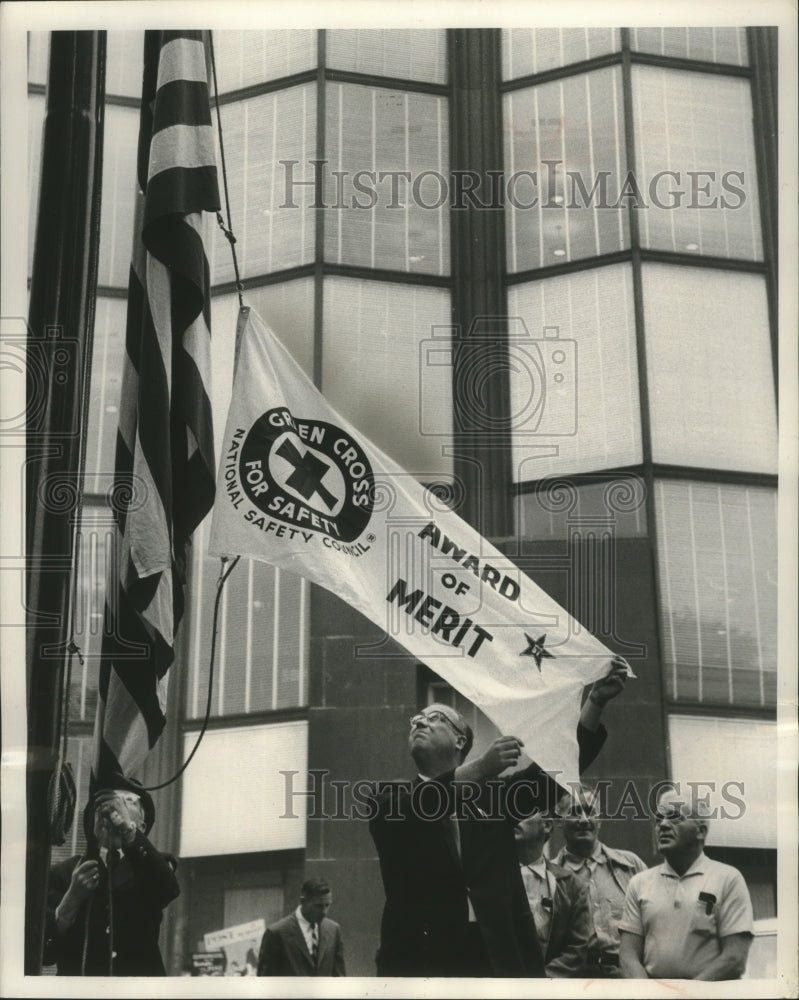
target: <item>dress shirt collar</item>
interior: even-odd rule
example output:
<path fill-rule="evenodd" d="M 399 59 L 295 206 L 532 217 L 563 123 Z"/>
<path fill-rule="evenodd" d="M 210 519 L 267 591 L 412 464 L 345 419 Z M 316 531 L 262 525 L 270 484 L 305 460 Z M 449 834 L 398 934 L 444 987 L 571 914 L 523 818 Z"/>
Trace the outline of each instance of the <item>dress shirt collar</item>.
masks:
<path fill-rule="evenodd" d="M 295 911 L 295 915 L 306 938 L 310 937 L 312 930 L 312 924 L 302 915 L 301 906 L 298 905 Z"/>
<path fill-rule="evenodd" d="M 544 880 L 546 879 L 546 865 L 544 856 L 542 855 L 537 861 L 531 864 L 523 864 L 522 867 L 525 867 L 536 875 L 539 879 Z"/>
<path fill-rule="evenodd" d="M 572 869 L 577 870 L 590 862 L 598 864 L 605 864 L 607 860 L 603 845 L 598 840 L 591 855 L 587 858 L 580 855 L 573 854 L 566 848 L 564 848 L 563 860 L 567 861 Z"/>

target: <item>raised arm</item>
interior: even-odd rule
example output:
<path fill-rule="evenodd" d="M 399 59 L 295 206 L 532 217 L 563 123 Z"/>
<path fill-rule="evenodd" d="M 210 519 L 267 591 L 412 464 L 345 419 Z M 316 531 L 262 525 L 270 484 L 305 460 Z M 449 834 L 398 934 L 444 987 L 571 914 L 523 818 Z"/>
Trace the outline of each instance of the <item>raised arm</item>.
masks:
<path fill-rule="evenodd" d="M 620 656 L 614 656 L 609 673 L 592 684 L 588 697 L 582 707 L 579 724 L 591 733 L 596 733 L 600 726 L 602 712 L 608 703 L 623 691 L 629 674 L 629 667 L 626 660 Z"/>

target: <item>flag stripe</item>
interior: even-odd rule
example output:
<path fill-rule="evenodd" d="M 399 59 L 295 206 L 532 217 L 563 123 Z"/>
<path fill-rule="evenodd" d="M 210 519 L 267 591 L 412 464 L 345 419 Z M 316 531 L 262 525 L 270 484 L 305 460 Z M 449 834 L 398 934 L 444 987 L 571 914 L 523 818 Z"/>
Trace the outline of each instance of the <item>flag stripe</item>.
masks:
<path fill-rule="evenodd" d="M 215 171 L 215 153 L 213 131 L 210 125 L 201 129 L 179 125 L 173 125 L 162 130 L 153 137 L 148 172 L 148 182 L 152 182 L 156 176 L 171 169 L 181 170 L 212 166 Z M 176 113 L 180 113 L 180 109 L 175 108 Z"/>
<path fill-rule="evenodd" d="M 205 141 L 209 140 L 212 147 L 214 139 L 211 128 L 212 122 L 208 100 L 207 85 L 203 82 L 173 81 L 158 89 L 157 116 L 153 116 L 153 138 L 151 143 L 149 163 L 153 162 L 154 157 L 153 146 L 164 138 L 164 132 L 171 127 L 182 130 L 187 135 L 194 132 Z M 187 118 L 191 118 L 196 124 L 186 125 Z M 188 161 L 187 166 L 194 165 Z"/>
<path fill-rule="evenodd" d="M 187 37 L 189 33 L 165 42 L 162 46 L 157 78 L 157 85 L 159 89 L 174 81 L 196 81 L 206 85 L 207 72 L 205 48 L 198 32 L 196 39 Z"/>
<path fill-rule="evenodd" d="M 131 773 L 140 766 L 164 729 L 168 671 L 174 659 L 175 634 L 183 615 L 188 540 L 213 503 L 215 471 L 210 395 L 210 274 L 203 241 L 201 213 L 220 209 L 206 72 L 205 46 L 202 32 L 145 32 L 144 67 L 137 162 L 138 192 L 129 285 L 125 358 L 116 461 L 117 536 L 113 575 L 109 584 L 95 732 L 94 782 L 102 781 L 110 769 Z"/>

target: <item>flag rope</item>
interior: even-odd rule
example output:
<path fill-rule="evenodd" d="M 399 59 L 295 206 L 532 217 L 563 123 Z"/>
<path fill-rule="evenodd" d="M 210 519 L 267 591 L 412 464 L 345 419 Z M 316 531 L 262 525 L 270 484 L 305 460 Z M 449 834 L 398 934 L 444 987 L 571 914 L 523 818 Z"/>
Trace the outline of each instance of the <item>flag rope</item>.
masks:
<path fill-rule="evenodd" d="M 216 212 L 216 216 L 219 227 L 228 241 L 231 251 L 235 277 L 235 283 L 241 309 L 244 305 L 242 293 L 244 288 L 241 280 L 235 246 L 237 241 L 232 229 L 229 193 L 220 110 L 213 37 L 213 31 L 208 31 L 211 64 L 214 90 L 214 101 L 216 112 L 222 174 L 227 220 L 227 226 L 220 210 Z"/>
<path fill-rule="evenodd" d="M 241 557 L 237 555 L 229 567 L 225 570 L 225 564 L 229 561 L 227 557 L 221 557 L 220 575 L 217 581 L 217 594 L 215 600 L 212 625 L 211 647 L 209 665 L 208 694 L 205 713 L 202 726 L 190 754 L 177 772 L 166 781 L 156 785 L 142 786 L 144 790 L 149 792 L 163 789 L 171 784 L 184 773 L 197 751 L 206 732 L 210 718 L 213 688 L 214 666 L 217 635 L 219 606 L 224 585 Z"/>

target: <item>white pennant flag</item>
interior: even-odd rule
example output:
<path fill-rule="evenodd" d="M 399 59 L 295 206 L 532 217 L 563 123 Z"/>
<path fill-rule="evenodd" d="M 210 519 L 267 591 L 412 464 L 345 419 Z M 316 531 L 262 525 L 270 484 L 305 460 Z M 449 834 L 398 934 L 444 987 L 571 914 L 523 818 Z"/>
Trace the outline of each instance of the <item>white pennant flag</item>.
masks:
<path fill-rule="evenodd" d="M 506 734 L 522 738 L 527 754 L 562 783 L 578 779 L 576 731 L 583 687 L 608 672 L 612 654 L 505 556 L 337 414 L 257 314 L 245 307 L 239 317 L 240 352 L 222 451 L 209 549 L 212 555 L 244 555 L 290 570 L 332 591 L 362 613 L 476 705 Z"/>

